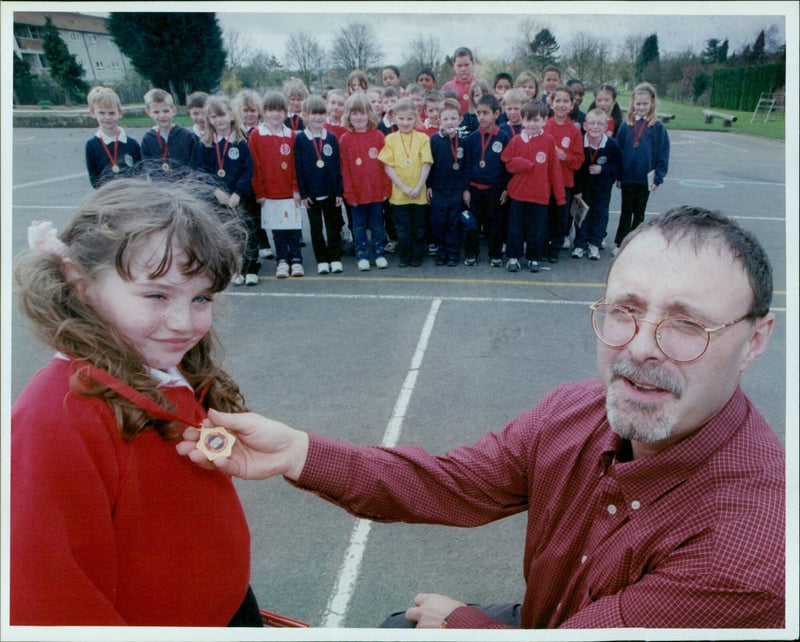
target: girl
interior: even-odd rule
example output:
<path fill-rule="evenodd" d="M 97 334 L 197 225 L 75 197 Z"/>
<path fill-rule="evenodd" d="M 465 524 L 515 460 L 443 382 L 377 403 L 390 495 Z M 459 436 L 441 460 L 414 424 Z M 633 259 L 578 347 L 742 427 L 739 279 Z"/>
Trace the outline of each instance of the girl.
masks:
<path fill-rule="evenodd" d="M 482 78 L 478 78 L 473 81 L 470 87 L 468 95 L 469 105 L 468 111 L 464 116 L 459 128 L 467 134 L 477 131 L 479 125 L 476 113 L 477 109 L 477 102 L 483 95 L 490 94 L 491 90 L 487 81 Z"/>
<path fill-rule="evenodd" d="M 248 229 L 248 241 L 243 263 L 245 276 L 236 273 L 231 283 L 236 286 L 242 285 L 255 286 L 258 282 L 258 240 L 255 232 L 260 226 L 260 214 L 252 197 L 252 187 L 253 165 L 246 138 L 243 134 L 240 122 L 227 97 L 215 95 L 207 99 L 205 109 L 206 130 L 201 138 L 200 160 L 202 169 L 214 177 L 218 186 L 214 191 L 215 198 L 222 205 L 235 209 L 241 204 L 244 210 L 243 216 Z"/>
<path fill-rule="evenodd" d="M 575 122 L 575 126 L 579 129 L 581 129 L 585 120 L 586 115 L 580 109 L 584 96 L 585 91 L 583 83 L 577 79 L 570 79 L 565 83 L 568 88 L 572 90 L 574 98 L 574 102 L 573 107 L 569 114 L 570 119 Z"/>
<path fill-rule="evenodd" d="M 597 87 L 594 91 L 595 99 L 588 109 L 601 108 L 608 116 L 608 120 L 605 134 L 610 138 L 615 138 L 622 121 L 622 112 L 616 100 L 617 94 L 615 87 L 611 85 L 605 84 Z"/>
<path fill-rule="evenodd" d="M 347 91 L 349 96 L 355 93 L 366 93 L 369 83 L 367 75 L 363 70 L 357 69 L 350 72 L 347 81 Z"/>
<path fill-rule="evenodd" d="M 552 263 L 558 262 L 560 249 L 570 249 L 569 232 L 569 207 L 574 180 L 574 172 L 580 168 L 584 159 L 583 142 L 580 132 L 568 116 L 574 105 L 574 96 L 571 89 L 564 85 L 559 85 L 549 94 L 549 101 L 551 105 L 552 117 L 548 118 L 543 128 L 544 132 L 551 135 L 555 142 L 556 153 L 561 170 L 565 192 L 565 204 L 557 205 L 553 195 L 550 200 L 548 214 L 547 247 L 547 258 Z"/>
<path fill-rule="evenodd" d="M 248 527 L 236 491 L 227 475 L 185 467 L 174 442 L 187 425 L 199 425 L 210 407 L 244 411 L 244 402 L 235 382 L 217 364 L 218 343 L 211 324 L 213 300 L 238 271 L 245 230 L 229 210 L 216 212 L 204 186 L 126 178 L 109 182 L 86 199 L 60 236 L 45 222 L 28 231 L 34 251 L 21 258 L 15 273 L 21 308 L 37 336 L 57 354 L 32 378 L 12 408 L 10 622 L 16 625 L 63 625 L 196 626 L 261 625 L 256 602 L 248 586 L 250 564 Z"/>
<path fill-rule="evenodd" d="M 532 100 L 538 98 L 539 90 L 538 83 L 535 75 L 532 71 L 524 70 L 517 77 L 514 83 L 514 88 L 520 88 L 525 91 L 528 100 Z"/>
<path fill-rule="evenodd" d="M 372 87 L 367 90 L 367 96 L 372 109 L 379 121 L 384 117 L 383 100 L 383 94 L 381 89 L 376 87 Z"/>
<path fill-rule="evenodd" d="M 668 170 L 669 154 L 669 140 L 666 128 L 656 115 L 656 90 L 650 83 L 642 83 L 635 88 L 632 94 L 626 120 L 620 127 L 617 139 L 622 152 L 622 179 L 618 185 L 622 191 L 620 218 L 615 240 L 616 248 L 611 252 L 615 256 L 625 236 L 642 222 L 650 192 L 655 191 L 663 182 Z"/>
<path fill-rule="evenodd" d="M 371 253 L 375 266 L 380 269 L 387 268 L 388 262 L 384 255 L 384 242 L 383 201 L 389 197 L 391 184 L 377 156 L 384 145 L 384 135 L 377 129 L 378 119 L 372 110 L 365 95 L 355 94 L 349 97 L 345 105 L 344 120 L 347 131 L 340 140 L 341 165 L 345 199 L 350 208 L 357 266 L 360 271 L 370 270 L 370 250 L 367 239 L 367 227 L 371 232 Z"/>

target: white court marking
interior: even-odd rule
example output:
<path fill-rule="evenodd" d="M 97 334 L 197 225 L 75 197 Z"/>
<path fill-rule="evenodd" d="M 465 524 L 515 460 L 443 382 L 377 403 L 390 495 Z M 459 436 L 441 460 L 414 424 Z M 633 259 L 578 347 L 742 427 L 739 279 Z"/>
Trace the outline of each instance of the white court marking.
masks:
<path fill-rule="evenodd" d="M 87 177 L 86 171 L 81 173 L 58 177 L 14 185 L 13 190 L 44 185 L 53 183 L 66 181 L 81 177 Z"/>

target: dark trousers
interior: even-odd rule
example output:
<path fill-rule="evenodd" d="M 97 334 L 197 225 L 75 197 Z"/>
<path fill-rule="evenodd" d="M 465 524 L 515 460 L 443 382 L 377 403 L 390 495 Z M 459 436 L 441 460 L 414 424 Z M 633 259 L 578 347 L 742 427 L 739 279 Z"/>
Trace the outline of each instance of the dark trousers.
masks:
<path fill-rule="evenodd" d="M 331 196 L 322 200 L 317 201 L 311 198 L 307 209 L 313 249 L 317 263 L 329 263 L 341 260 L 342 230 L 344 223 L 340 206 L 336 206 L 335 197 Z M 323 223 L 327 237 L 327 243 L 323 232 Z"/>
<path fill-rule="evenodd" d="M 370 245 L 371 244 L 373 260 L 384 255 L 385 236 L 381 202 L 374 202 L 350 206 L 350 213 L 354 242 L 354 247 L 356 259 L 370 259 Z M 371 242 L 368 244 L 367 229 L 371 230 Z"/>
<path fill-rule="evenodd" d="M 276 261 L 284 261 L 294 263 L 302 263 L 302 256 L 300 243 L 301 233 L 301 229 L 293 229 L 291 230 L 273 230 L 274 252 Z"/>
<path fill-rule="evenodd" d="M 548 205 L 512 200 L 509 214 L 508 237 L 506 254 L 508 258 L 521 258 L 523 254 L 523 244 L 527 244 L 525 259 L 540 261 L 544 258 L 548 210 Z"/>
<path fill-rule="evenodd" d="M 387 241 L 390 240 L 397 241 L 398 238 L 392 210 L 393 206 L 388 200 L 383 200 L 383 215 L 385 235 Z"/>
<path fill-rule="evenodd" d="M 437 253 L 439 257 L 458 258 L 462 241 L 460 225 L 462 206 L 462 190 L 437 190 L 432 193 L 430 208 L 430 218 L 432 238 L 432 243 L 437 244 Z"/>
<path fill-rule="evenodd" d="M 260 268 L 260 264 L 258 260 L 259 240 L 259 231 L 265 234 L 261 227 L 261 210 L 254 197 L 252 196 L 243 200 L 239 207 L 239 211 L 247 231 L 247 240 L 243 262 L 243 274 L 258 274 Z"/>
<path fill-rule="evenodd" d="M 474 187 L 470 187 L 471 206 L 479 226 L 477 230 L 467 232 L 464 245 L 466 256 L 478 257 L 479 251 L 480 230 L 483 229 L 487 237 L 489 258 L 502 258 L 502 245 L 506 241 L 507 231 L 507 211 L 500 203 L 500 197 L 503 191 L 502 186 L 491 186 L 485 190 Z"/>
<path fill-rule="evenodd" d="M 548 208 L 547 239 L 546 243 L 548 256 L 557 258 L 569 229 L 569 206 L 571 202 L 572 192 L 572 188 L 565 187 L 565 205 L 558 205 L 552 192 Z"/>
<path fill-rule="evenodd" d="M 643 222 L 650 191 L 647 185 L 636 184 L 632 183 L 623 183 L 621 187 L 621 209 L 619 222 L 615 238 L 615 243 L 618 247 L 630 231 L 634 229 Z"/>
<path fill-rule="evenodd" d="M 398 242 L 397 253 L 401 260 L 409 260 L 413 263 L 421 263 L 426 252 L 425 241 L 425 217 L 426 205 L 406 204 L 400 205 L 392 204 L 392 213 L 396 229 Z"/>
<path fill-rule="evenodd" d="M 476 608 L 494 620 L 500 623 L 518 628 L 521 628 L 521 604 L 509 604 L 481 605 L 471 604 Z M 405 619 L 405 611 L 391 614 L 380 626 L 380 628 L 415 628 L 415 623 Z"/>
<path fill-rule="evenodd" d="M 580 227 L 576 232 L 575 246 L 587 250 L 589 244 L 599 248 L 606 234 L 606 230 L 609 218 L 609 206 L 611 194 L 611 185 L 607 190 L 593 191 L 584 190 L 583 200 L 589 205 L 589 209 Z"/>

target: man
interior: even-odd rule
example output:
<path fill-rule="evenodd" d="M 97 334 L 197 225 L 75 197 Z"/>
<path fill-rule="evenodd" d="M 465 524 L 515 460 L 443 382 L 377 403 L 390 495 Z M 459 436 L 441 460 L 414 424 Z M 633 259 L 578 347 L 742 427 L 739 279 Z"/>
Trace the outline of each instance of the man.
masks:
<path fill-rule="evenodd" d="M 514 419 L 502 432 L 485 434 L 476 444 L 435 457 L 416 447 L 381 448 L 359 447 L 300 432 L 254 415 L 211 414 L 211 420 L 236 431 L 240 439 L 232 457 L 214 462 L 222 470 L 248 479 L 279 474 L 358 515 L 369 519 L 474 526 L 525 510 L 529 511 L 524 562 L 527 589 L 522 605 L 471 606 L 442 595 L 419 594 L 413 607 L 386 625 L 469 628 L 727 627 L 784 627 L 784 451 L 777 437 L 739 387 L 740 374 L 765 351 L 773 328 L 771 267 L 757 239 L 718 213 L 683 206 L 648 221 L 627 237 L 609 271 L 604 297 L 591 307 L 596 336 L 599 379 L 568 384 L 549 392 L 536 407 Z M 178 450 L 201 462 L 193 442 L 183 442 Z M 185 437 L 195 441 L 197 432 L 188 428 Z"/>

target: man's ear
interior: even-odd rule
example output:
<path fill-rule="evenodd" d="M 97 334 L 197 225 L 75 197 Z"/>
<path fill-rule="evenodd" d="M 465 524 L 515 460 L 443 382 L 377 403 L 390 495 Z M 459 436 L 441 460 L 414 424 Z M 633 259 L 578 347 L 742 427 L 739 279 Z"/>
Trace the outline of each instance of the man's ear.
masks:
<path fill-rule="evenodd" d="M 757 318 L 755 324 L 752 336 L 749 340 L 747 352 L 743 360 L 739 372 L 743 372 L 764 353 L 768 345 L 775 321 L 775 315 L 771 312 L 764 316 Z"/>

